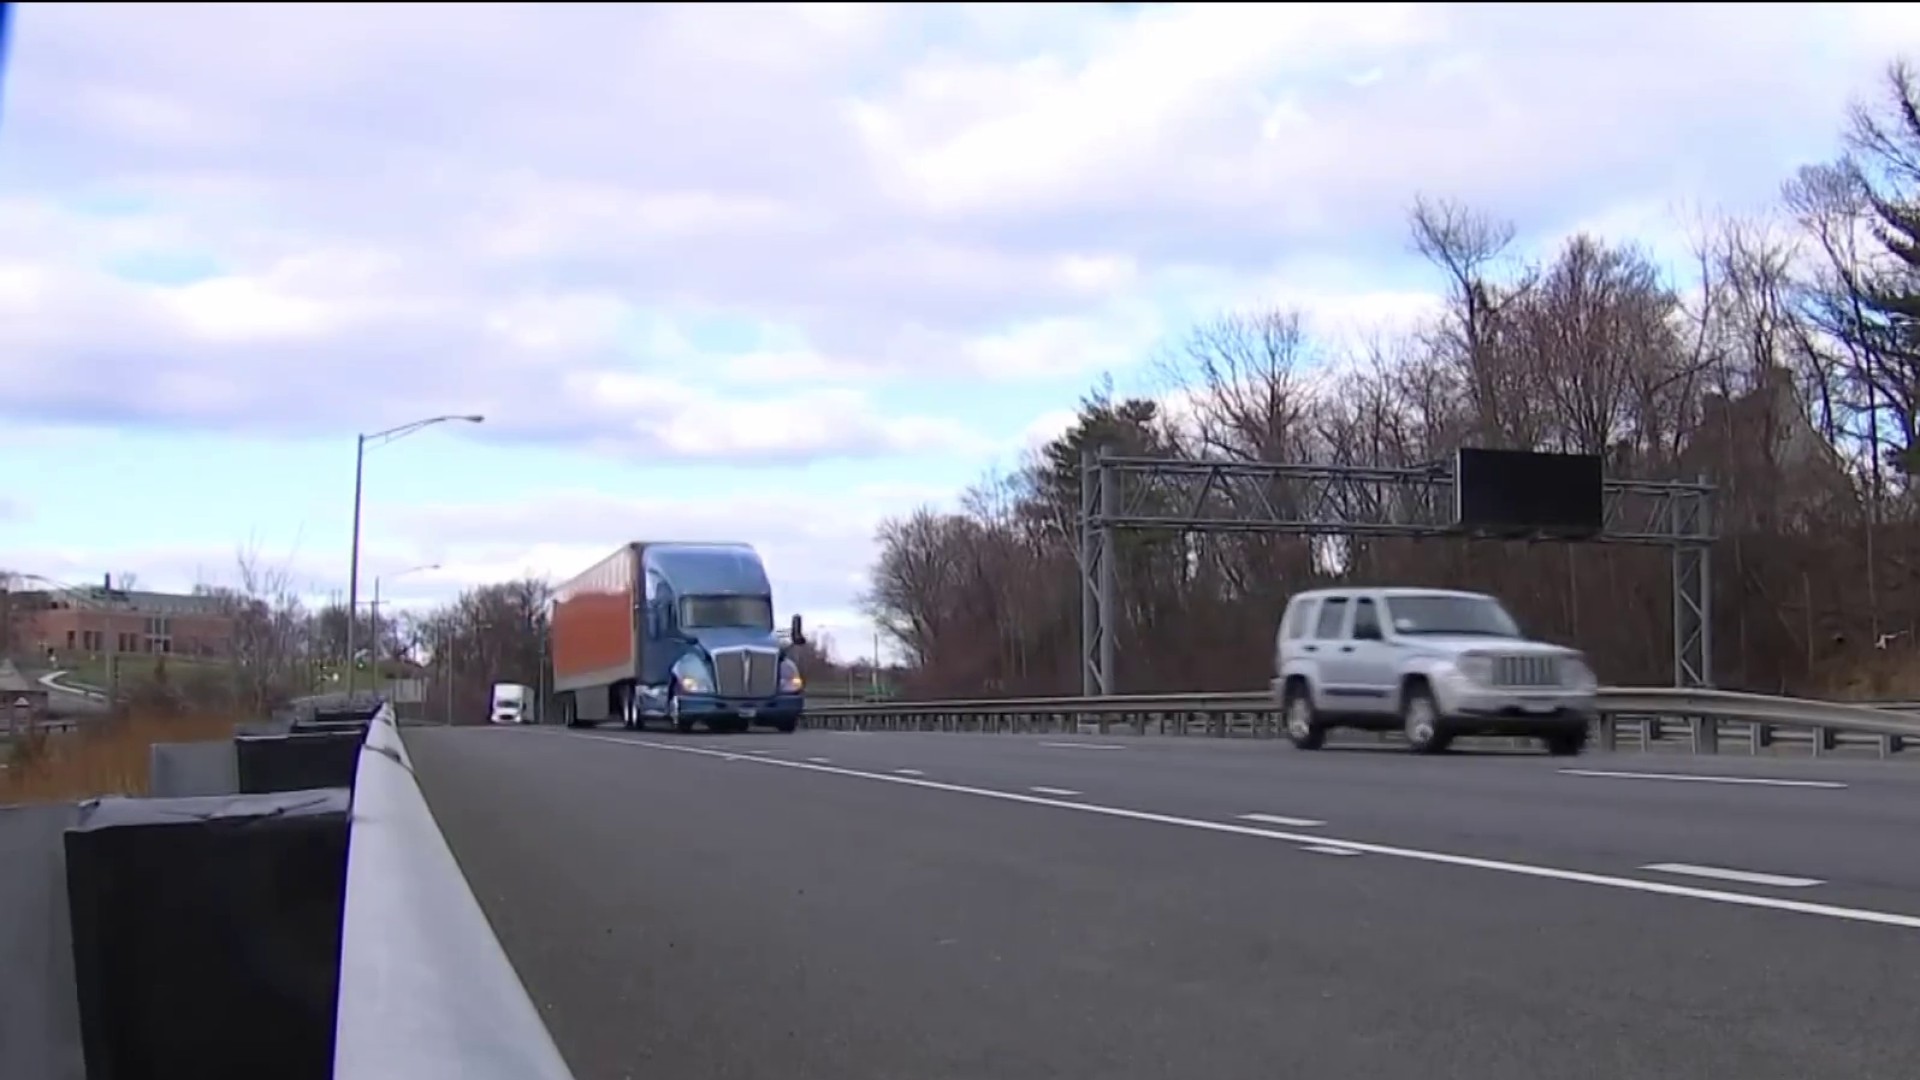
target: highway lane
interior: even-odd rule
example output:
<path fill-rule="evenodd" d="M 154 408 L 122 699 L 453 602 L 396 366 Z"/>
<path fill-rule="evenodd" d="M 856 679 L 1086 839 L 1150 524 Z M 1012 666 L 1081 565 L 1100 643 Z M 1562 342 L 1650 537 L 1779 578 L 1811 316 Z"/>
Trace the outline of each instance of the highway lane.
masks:
<path fill-rule="evenodd" d="M 1680 880 L 1715 871 L 1793 880 L 1795 893 L 1819 886 L 1816 901 L 1898 907 L 1920 898 L 1920 773 L 1904 763 L 1654 758 L 1630 754 L 1558 759 L 1539 754 L 1452 755 L 1422 759 L 1393 748 L 1299 753 L 1276 741 L 1195 744 L 1195 740 L 942 735 L 810 735 L 798 742 L 771 736 L 688 745 L 659 735 L 635 736 L 617 730 L 582 736 L 599 742 L 634 738 L 661 746 L 698 745 L 952 783 L 1085 800 L 1228 822 L 1251 814 L 1342 838 L 1525 861 L 1548 858 L 1556 868 L 1630 875 L 1652 865 L 1693 867 L 1642 874 L 1656 880 Z"/>
<path fill-rule="evenodd" d="M 1279 747 L 1069 749 L 1011 737 L 802 735 L 717 738 L 495 729 L 408 732 L 423 786 L 482 903 L 579 1076 L 872 1077 L 1458 1076 L 1534 1080 L 1542 1076 L 1909 1077 L 1920 1043 L 1905 991 L 1920 956 L 1920 929 L 1647 892 L 1602 883 L 1657 877 L 1616 865 L 1599 884 L 1380 852 L 1342 858 L 1309 850 L 1316 835 L 1432 853 L 1442 835 L 1415 831 L 1434 805 L 1507 804 L 1509 843 L 1539 867 L 1566 858 L 1566 822 L 1596 813 L 1545 813 L 1556 798 L 1626 813 L 1637 798 L 1667 800 L 1704 821 L 1735 786 L 1566 777 L 1549 758 L 1415 760 L 1399 754 L 1294 755 Z M 1863 827 L 1900 813 L 1897 773 L 1867 768 L 1845 788 L 1744 788 L 1748 808 L 1772 820 L 1802 803 Z M 1837 904 L 1850 902 L 1833 884 L 1788 889 L 1669 877 L 1692 888 Z M 1456 824 L 1462 855 L 1517 859 L 1500 851 Z M 1247 812 L 1326 822 L 1286 828 L 1236 820 Z M 1647 861 L 1719 857 L 1664 843 Z M 1112 806 L 1156 819 L 1069 811 L 1051 803 Z M 1646 761 L 1624 755 L 1580 758 L 1578 767 Z M 1537 791 L 1542 813 L 1514 814 L 1524 791 Z M 1362 820 L 1360 810 L 1386 803 L 1406 810 Z"/>

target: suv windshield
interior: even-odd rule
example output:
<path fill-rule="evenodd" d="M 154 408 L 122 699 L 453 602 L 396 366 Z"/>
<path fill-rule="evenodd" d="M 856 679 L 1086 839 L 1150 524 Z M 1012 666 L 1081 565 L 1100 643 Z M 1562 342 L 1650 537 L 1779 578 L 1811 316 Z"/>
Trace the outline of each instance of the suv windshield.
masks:
<path fill-rule="evenodd" d="M 1490 598 L 1437 595 L 1390 596 L 1385 601 L 1394 631 L 1401 635 L 1476 635 L 1518 638 L 1521 634 L 1517 624 L 1498 602 Z"/>
<path fill-rule="evenodd" d="M 683 629 L 746 628 L 770 631 L 774 625 L 770 598 L 760 596 L 690 596 L 682 599 L 680 606 L 680 622 Z"/>

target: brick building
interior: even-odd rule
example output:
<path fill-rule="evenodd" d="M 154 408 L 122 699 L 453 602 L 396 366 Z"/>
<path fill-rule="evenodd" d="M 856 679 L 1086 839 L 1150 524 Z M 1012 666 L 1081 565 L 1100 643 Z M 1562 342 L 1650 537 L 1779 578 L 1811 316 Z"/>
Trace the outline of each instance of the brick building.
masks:
<path fill-rule="evenodd" d="M 231 653 L 235 623 L 220 597 L 90 587 L 66 592 L 45 591 L 13 594 L 12 602 L 28 606 L 21 643 L 39 652 L 53 650 L 65 653 L 101 654 L 109 652 L 218 657 Z"/>

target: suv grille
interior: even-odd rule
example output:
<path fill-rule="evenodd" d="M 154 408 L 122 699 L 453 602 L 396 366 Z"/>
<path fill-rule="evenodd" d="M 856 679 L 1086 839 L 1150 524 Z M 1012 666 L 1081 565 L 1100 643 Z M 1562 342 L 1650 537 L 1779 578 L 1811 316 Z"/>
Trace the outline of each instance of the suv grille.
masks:
<path fill-rule="evenodd" d="M 1524 656 L 1499 656 L 1494 659 L 1493 682 L 1497 687 L 1547 687 L 1560 685 L 1559 661 L 1557 657 L 1528 655 Z"/>
<path fill-rule="evenodd" d="M 767 650 L 736 648 L 714 652 L 716 690 L 722 697 L 767 697 L 775 693 L 778 671 L 777 655 Z"/>

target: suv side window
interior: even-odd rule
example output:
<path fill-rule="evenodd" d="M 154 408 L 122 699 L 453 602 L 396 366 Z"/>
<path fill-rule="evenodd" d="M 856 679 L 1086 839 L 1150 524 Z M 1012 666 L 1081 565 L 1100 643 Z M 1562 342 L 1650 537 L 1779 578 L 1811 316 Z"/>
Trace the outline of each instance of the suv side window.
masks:
<path fill-rule="evenodd" d="M 1348 604 L 1347 597 L 1329 597 L 1321 603 L 1315 636 L 1320 639 L 1335 639 L 1342 636 Z"/>
<path fill-rule="evenodd" d="M 1305 638 L 1313 621 L 1313 613 L 1319 601 L 1313 597 L 1294 601 L 1286 618 L 1282 636 L 1289 640 Z"/>
<path fill-rule="evenodd" d="M 1383 636 L 1376 603 L 1371 598 L 1363 597 L 1357 599 L 1355 603 L 1352 637 L 1359 639 L 1365 631 L 1370 631 L 1369 640 L 1380 640 Z"/>

